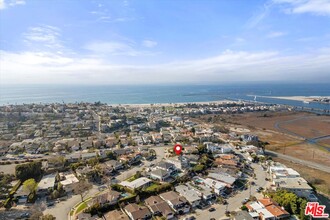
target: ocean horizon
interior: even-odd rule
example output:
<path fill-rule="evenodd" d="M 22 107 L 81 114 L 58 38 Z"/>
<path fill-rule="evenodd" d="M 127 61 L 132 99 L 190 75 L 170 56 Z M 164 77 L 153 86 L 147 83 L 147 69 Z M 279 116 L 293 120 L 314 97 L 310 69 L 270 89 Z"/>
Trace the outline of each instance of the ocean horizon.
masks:
<path fill-rule="evenodd" d="M 91 102 L 99 102 L 110 104 L 137 104 L 170 103 L 207 102 L 223 100 L 253 100 L 255 95 L 264 97 L 257 97 L 257 101 L 261 102 L 277 104 L 284 104 L 296 106 L 307 106 L 304 103 L 297 101 L 267 98 L 267 96 L 330 96 L 330 84 L 325 83 L 305 84 L 253 83 L 231 83 L 233 84 L 205 85 L 2 85 L 0 89 L 0 105 L 14 104 L 43 103 L 64 103 Z M 316 103 L 310 103 L 307 107 L 323 109 L 329 109 L 329 105 Z"/>

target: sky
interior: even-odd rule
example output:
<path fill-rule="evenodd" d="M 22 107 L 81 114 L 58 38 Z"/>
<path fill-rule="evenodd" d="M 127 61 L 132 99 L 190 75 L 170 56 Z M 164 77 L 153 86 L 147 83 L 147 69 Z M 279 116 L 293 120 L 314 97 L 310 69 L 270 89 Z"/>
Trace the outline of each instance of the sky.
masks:
<path fill-rule="evenodd" d="M 0 0 L 0 85 L 13 84 L 198 84 L 236 82 L 315 82 L 330 83 L 330 0 L 163 0 L 125 0 L 119 1 L 83 0 Z"/>

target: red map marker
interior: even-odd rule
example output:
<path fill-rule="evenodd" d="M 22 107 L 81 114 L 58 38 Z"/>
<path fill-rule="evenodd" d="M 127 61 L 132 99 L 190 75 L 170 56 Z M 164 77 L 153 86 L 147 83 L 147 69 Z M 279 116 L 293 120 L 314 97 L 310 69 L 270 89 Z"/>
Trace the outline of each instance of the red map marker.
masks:
<path fill-rule="evenodd" d="M 174 152 L 178 155 L 180 155 L 182 151 L 182 146 L 180 144 L 176 144 L 174 147 Z"/>

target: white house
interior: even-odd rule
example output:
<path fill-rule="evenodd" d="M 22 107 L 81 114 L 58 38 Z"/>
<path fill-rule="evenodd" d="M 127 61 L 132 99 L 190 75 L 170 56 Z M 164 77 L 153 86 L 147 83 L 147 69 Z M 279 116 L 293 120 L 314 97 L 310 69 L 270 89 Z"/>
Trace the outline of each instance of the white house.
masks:
<path fill-rule="evenodd" d="M 199 205 L 201 201 L 201 197 L 197 194 L 197 192 L 193 190 L 194 189 L 185 185 L 179 185 L 175 187 L 175 190 L 182 196 L 186 198 L 189 203 L 193 208 Z"/>

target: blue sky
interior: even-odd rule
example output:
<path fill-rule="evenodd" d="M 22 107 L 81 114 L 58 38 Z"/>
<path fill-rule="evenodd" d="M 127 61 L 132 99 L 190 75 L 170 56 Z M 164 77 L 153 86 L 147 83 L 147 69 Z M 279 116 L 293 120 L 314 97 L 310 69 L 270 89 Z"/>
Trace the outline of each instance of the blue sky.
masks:
<path fill-rule="evenodd" d="M 143 84 L 166 83 L 191 83 L 195 84 L 252 81 L 321 82 L 330 83 L 330 0 L 208 0 L 156 0 L 97 1 L 33 0 L 0 0 L 0 84 L 36 84 L 40 83 L 73 84 Z"/>

